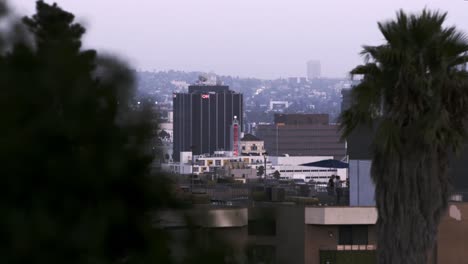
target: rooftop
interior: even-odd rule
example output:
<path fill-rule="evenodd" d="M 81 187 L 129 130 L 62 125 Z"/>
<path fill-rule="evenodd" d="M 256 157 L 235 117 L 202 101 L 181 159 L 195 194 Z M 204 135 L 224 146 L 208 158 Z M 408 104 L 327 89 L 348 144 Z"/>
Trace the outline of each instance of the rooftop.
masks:
<path fill-rule="evenodd" d="M 190 94 L 195 93 L 199 94 L 200 93 L 231 93 L 229 92 L 234 93 L 233 91 L 229 90 L 229 86 L 225 85 L 213 84 L 197 84 L 193 85 L 190 85 L 188 89 L 188 91 Z"/>
<path fill-rule="evenodd" d="M 242 137 L 241 141 L 262 141 L 262 140 L 255 136 L 251 134 L 245 134 L 243 138 Z"/>

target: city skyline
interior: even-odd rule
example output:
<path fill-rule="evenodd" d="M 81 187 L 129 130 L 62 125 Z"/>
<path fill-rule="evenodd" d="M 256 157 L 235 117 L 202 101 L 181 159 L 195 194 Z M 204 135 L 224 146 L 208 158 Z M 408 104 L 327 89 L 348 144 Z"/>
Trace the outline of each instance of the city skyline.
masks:
<path fill-rule="evenodd" d="M 348 72 L 356 65 L 362 63 L 359 53 L 363 44 L 382 44 L 383 39 L 377 28 L 377 22 L 395 18 L 395 12 L 401 8 L 408 12 L 419 11 L 425 7 L 448 12 L 448 24 L 455 24 L 461 30 L 468 32 L 468 20 L 465 15 L 468 10 L 468 2 L 460 0 L 444 1 L 382 1 L 358 0 L 350 2 L 315 2 L 298 0 L 285 2 L 260 0 L 255 2 L 243 0 L 234 2 L 207 0 L 192 1 L 184 0 L 162 1 L 117 1 L 103 0 L 97 1 L 47 0 L 48 3 L 56 2 L 77 16 L 77 20 L 88 28 L 84 41 L 85 47 L 96 47 L 98 50 L 120 55 L 138 70 L 172 70 L 215 72 L 222 75 L 271 79 L 282 77 L 306 77 L 306 62 L 310 60 L 321 60 L 323 77 L 346 77 Z M 35 1 L 27 0 L 9 1 L 18 14 L 32 14 Z"/>

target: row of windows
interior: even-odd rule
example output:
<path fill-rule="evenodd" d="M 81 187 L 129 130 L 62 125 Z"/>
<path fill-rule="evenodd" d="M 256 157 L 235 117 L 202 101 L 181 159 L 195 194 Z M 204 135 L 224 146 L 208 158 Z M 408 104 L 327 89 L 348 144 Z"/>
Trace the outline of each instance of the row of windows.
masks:
<path fill-rule="evenodd" d="M 253 144 L 250 148 L 250 150 L 255 151 L 259 150 L 259 147 L 257 145 Z M 246 150 L 246 146 L 242 146 L 242 150 L 246 151 L 244 150 Z M 263 150 L 265 149 L 263 145 L 261 149 Z"/>
<path fill-rule="evenodd" d="M 368 243 L 368 226 L 366 225 L 342 225 L 344 226 L 339 226 L 339 233 L 338 244 L 341 245 L 367 245 Z"/>
<path fill-rule="evenodd" d="M 210 166 L 214 165 L 217 166 L 221 166 L 223 160 L 196 160 L 195 164 L 201 166 Z M 248 163 L 250 160 L 250 163 L 264 163 L 264 160 L 262 159 L 246 159 L 242 160 L 241 158 L 237 159 L 224 160 L 224 162 L 241 162 L 243 161 Z"/>
<path fill-rule="evenodd" d="M 306 179 L 327 179 L 331 176 L 308 176 L 306 177 L 304 178 Z M 280 177 L 280 179 L 284 179 L 287 180 L 291 177 Z"/>
<path fill-rule="evenodd" d="M 327 169 L 323 170 L 282 170 L 278 171 L 281 173 L 282 172 L 337 172 L 337 170 L 335 169 Z"/>

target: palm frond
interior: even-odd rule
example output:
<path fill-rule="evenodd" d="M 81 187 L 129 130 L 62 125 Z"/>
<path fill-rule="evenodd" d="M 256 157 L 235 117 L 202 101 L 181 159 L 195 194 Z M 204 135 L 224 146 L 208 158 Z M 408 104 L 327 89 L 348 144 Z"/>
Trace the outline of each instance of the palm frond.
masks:
<path fill-rule="evenodd" d="M 350 73 L 352 75 L 375 75 L 379 74 L 380 70 L 378 67 L 376 63 L 368 63 L 364 65 L 360 65 L 354 68 Z"/>
<path fill-rule="evenodd" d="M 360 84 L 353 88 L 351 92 L 351 100 L 354 102 L 350 108 L 342 113 L 339 118 L 340 122 L 340 129 L 342 132 L 343 138 L 346 138 L 358 125 L 363 124 L 371 124 L 378 114 L 380 105 L 380 99 L 381 99 L 379 87 L 375 85 L 372 81 L 364 79 Z"/>

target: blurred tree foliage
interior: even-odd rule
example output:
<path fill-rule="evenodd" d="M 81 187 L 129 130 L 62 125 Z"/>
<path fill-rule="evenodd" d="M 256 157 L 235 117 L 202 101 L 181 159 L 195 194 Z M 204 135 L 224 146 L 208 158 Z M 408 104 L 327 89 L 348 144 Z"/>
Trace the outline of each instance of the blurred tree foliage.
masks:
<path fill-rule="evenodd" d="M 57 6 L 38 1 L 35 15 L 17 21 L 9 15 L 4 1 L 0 1 L 0 24 L 4 25 L 0 37 L 0 175 L 2 179 L 0 195 L 0 263 L 171 263 L 170 242 L 168 234 L 153 223 L 155 214 L 162 209 L 179 206 L 173 198 L 171 184 L 150 167 L 153 159 L 152 144 L 156 128 L 150 109 L 142 105 L 131 104 L 134 93 L 134 78 L 126 65 L 115 58 L 98 56 L 96 51 L 82 49 L 81 38 L 86 30 L 74 21 L 74 16 Z"/>

